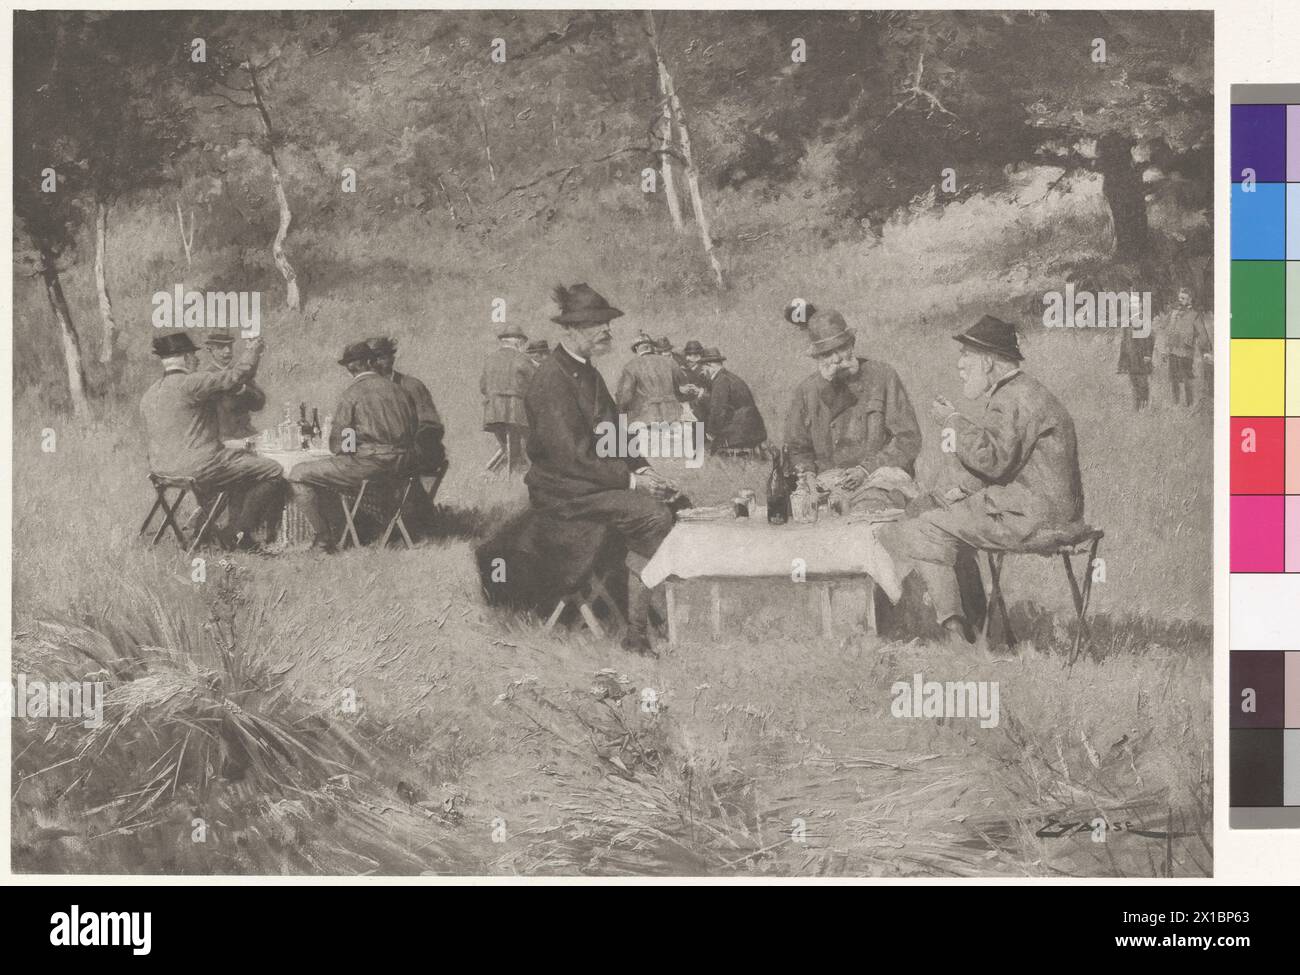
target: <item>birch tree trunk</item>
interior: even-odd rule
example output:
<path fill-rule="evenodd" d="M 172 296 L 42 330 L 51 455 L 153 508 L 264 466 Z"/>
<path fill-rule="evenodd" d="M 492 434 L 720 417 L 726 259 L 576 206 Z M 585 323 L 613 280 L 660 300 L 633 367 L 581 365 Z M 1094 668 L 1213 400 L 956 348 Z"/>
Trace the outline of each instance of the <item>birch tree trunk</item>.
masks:
<path fill-rule="evenodd" d="M 674 229 L 678 233 L 684 233 L 679 196 L 677 194 L 670 150 L 673 146 L 673 111 L 670 100 L 671 81 L 665 64 L 659 55 L 658 40 L 652 11 L 646 11 L 647 29 L 656 60 L 659 92 L 662 106 L 662 127 L 659 138 L 659 161 L 666 201 Z"/>
<path fill-rule="evenodd" d="M 68 379 L 70 398 L 74 416 L 83 418 L 89 415 L 88 395 L 80 348 L 79 338 L 61 286 L 54 255 L 43 249 L 41 271 L 47 297 L 53 314 L 60 327 L 61 339 Z"/>
<path fill-rule="evenodd" d="M 189 232 L 187 236 L 180 200 L 176 200 L 176 207 L 179 230 L 188 267 L 192 267 L 192 249 L 195 231 L 195 215 L 193 209 L 191 212 Z"/>
<path fill-rule="evenodd" d="M 652 13 L 647 12 L 648 33 L 658 68 L 661 88 L 678 130 L 688 189 L 696 222 L 706 256 L 709 261 L 719 288 L 724 288 L 723 272 L 713 246 L 710 226 L 700 193 L 698 175 L 691 150 L 689 132 L 681 102 L 677 95 L 671 75 L 662 57 L 654 27 Z"/>
<path fill-rule="evenodd" d="M 104 201 L 98 201 L 96 210 L 94 271 L 99 309 L 102 323 L 102 336 L 100 362 L 106 364 L 112 363 L 117 355 L 116 339 L 117 335 L 117 327 L 114 320 L 111 299 L 108 291 L 105 266 L 106 258 L 109 205 Z"/>
<path fill-rule="evenodd" d="M 275 133 L 256 71 L 251 62 L 245 62 L 244 66 L 249 73 L 253 98 L 262 123 L 272 175 L 272 180 L 279 211 L 279 225 L 272 246 L 273 259 L 286 283 L 286 305 L 296 311 L 302 307 L 296 273 L 284 251 L 284 243 L 290 229 L 292 214 L 287 200 L 275 150 Z"/>

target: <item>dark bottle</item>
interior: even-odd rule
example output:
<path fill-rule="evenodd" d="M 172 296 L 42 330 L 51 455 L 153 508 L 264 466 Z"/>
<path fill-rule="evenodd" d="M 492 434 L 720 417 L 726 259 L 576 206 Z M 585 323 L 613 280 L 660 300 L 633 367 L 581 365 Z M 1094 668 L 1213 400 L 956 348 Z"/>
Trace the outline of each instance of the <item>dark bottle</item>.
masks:
<path fill-rule="evenodd" d="M 784 448 L 773 455 L 773 465 L 766 485 L 767 519 L 770 524 L 779 525 L 787 524 L 791 516 L 789 480 L 785 465 L 785 453 Z"/>
<path fill-rule="evenodd" d="M 316 440 L 320 439 L 322 431 L 319 421 L 318 408 L 313 407 L 310 430 L 312 439 Z"/>
<path fill-rule="evenodd" d="M 300 403 L 300 417 L 298 426 L 299 434 L 300 447 L 305 450 L 309 448 L 312 434 L 310 425 L 308 424 L 305 403 Z"/>

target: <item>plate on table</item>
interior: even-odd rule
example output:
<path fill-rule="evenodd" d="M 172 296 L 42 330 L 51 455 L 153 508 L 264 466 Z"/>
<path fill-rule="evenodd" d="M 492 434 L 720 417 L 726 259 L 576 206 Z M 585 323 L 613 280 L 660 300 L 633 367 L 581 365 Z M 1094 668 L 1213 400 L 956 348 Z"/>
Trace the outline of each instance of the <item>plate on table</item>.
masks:
<path fill-rule="evenodd" d="M 706 522 L 728 520 L 735 520 L 735 513 L 733 504 L 720 505 L 682 509 L 676 512 L 676 520 L 682 522 Z"/>

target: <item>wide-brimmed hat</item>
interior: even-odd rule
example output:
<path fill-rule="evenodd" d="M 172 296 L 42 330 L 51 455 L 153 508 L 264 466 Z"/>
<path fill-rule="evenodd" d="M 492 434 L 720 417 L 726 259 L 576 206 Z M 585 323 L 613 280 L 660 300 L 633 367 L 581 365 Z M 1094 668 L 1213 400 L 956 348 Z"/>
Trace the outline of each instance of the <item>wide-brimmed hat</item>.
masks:
<path fill-rule="evenodd" d="M 550 349 L 547 339 L 540 339 L 538 340 L 530 341 L 527 345 L 525 350 L 526 354 L 532 355 L 549 353 Z"/>
<path fill-rule="evenodd" d="M 390 337 L 386 336 L 378 336 L 367 339 L 366 343 L 374 354 L 376 356 L 396 355 L 397 350 L 397 342 Z"/>
<path fill-rule="evenodd" d="M 507 325 L 497 332 L 497 338 L 500 339 L 510 338 L 527 339 L 527 335 L 518 326 L 512 325 Z"/>
<path fill-rule="evenodd" d="M 656 340 L 644 332 L 641 332 L 631 345 L 631 349 L 634 353 L 639 347 L 649 345 L 653 351 L 657 346 Z"/>
<path fill-rule="evenodd" d="M 996 355 L 1015 362 L 1023 361 L 1024 356 L 1019 347 L 1017 326 L 986 314 L 967 330 L 953 336 L 955 340 L 974 349 Z"/>
<path fill-rule="evenodd" d="M 187 332 L 174 332 L 152 339 L 152 353 L 159 358 L 167 358 L 189 353 L 198 352 L 198 349 Z"/>
<path fill-rule="evenodd" d="M 850 346 L 855 342 L 855 330 L 849 327 L 842 314 L 834 310 L 815 310 L 810 304 L 807 308 L 808 320 L 806 325 L 794 324 L 806 329 L 810 343 L 805 353 L 812 356 L 822 355 L 838 349 Z"/>
<path fill-rule="evenodd" d="M 660 353 L 671 353 L 674 347 L 670 337 L 664 336 L 655 343 L 655 350 Z"/>
<path fill-rule="evenodd" d="M 693 355 L 704 355 L 705 349 L 698 340 L 689 340 L 684 347 L 683 354 L 688 356 Z"/>
<path fill-rule="evenodd" d="M 227 346 L 233 345 L 235 341 L 235 335 L 230 331 L 222 329 L 208 332 L 204 339 L 205 346 L 212 346 L 214 345 Z"/>
<path fill-rule="evenodd" d="M 353 362 L 366 361 L 372 361 L 375 354 L 367 342 L 361 341 L 352 343 L 345 347 L 342 357 L 338 361 L 339 365 L 346 366 Z"/>
<path fill-rule="evenodd" d="M 725 356 L 721 353 L 717 347 L 709 347 L 703 351 L 700 361 L 702 363 L 721 363 L 725 361 Z"/>
<path fill-rule="evenodd" d="M 566 289 L 563 285 L 556 285 L 553 295 L 560 310 L 560 314 L 551 318 L 553 322 L 563 325 L 578 327 L 592 327 L 604 325 L 625 313 L 610 305 L 604 297 L 584 283 L 578 283 Z"/>

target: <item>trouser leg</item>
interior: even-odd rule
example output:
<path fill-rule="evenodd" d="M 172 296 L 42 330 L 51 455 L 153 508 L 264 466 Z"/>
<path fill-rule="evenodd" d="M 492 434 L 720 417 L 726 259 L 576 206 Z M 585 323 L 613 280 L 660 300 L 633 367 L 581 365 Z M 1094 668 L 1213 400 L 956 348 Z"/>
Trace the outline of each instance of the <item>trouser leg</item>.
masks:
<path fill-rule="evenodd" d="M 1150 392 L 1149 387 L 1149 378 L 1146 374 L 1132 373 L 1130 377 L 1134 396 L 1134 407 L 1138 410 L 1145 408 L 1149 401 Z"/>
<path fill-rule="evenodd" d="M 265 530 L 268 523 L 277 518 L 284 503 L 286 483 L 280 479 L 255 482 L 243 490 L 236 506 L 232 508 L 231 522 L 233 530 L 253 537 L 258 531 Z"/>
<path fill-rule="evenodd" d="M 333 497 L 332 493 L 312 485 L 294 481 L 291 486 L 294 501 L 302 511 L 307 519 L 312 531 L 315 544 L 331 548 L 336 541 L 331 520 L 325 515 L 323 504 L 328 496 Z"/>
<path fill-rule="evenodd" d="M 943 514 L 937 511 L 925 513 L 913 519 L 890 526 L 883 534 L 887 550 L 914 562 L 918 573 L 926 585 L 937 620 L 941 625 L 954 618 L 966 620 L 957 568 L 960 552 L 963 547 L 957 538 L 935 523 L 935 518 Z"/>

